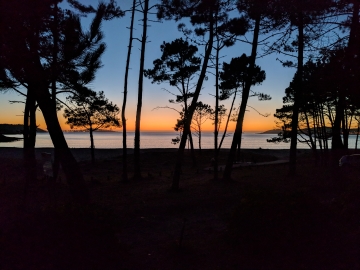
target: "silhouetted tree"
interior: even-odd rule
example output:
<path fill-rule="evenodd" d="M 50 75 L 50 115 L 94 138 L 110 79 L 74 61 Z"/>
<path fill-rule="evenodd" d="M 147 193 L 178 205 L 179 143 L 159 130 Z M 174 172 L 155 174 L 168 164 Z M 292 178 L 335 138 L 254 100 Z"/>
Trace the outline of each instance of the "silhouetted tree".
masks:
<path fill-rule="evenodd" d="M 67 101 L 69 102 L 69 106 L 64 109 L 64 117 L 67 119 L 66 124 L 70 125 L 71 129 L 76 128 L 84 128 L 89 131 L 90 136 L 91 148 L 91 156 L 93 163 L 95 159 L 94 152 L 94 143 L 93 132 L 100 129 L 109 127 L 113 126 L 117 127 L 121 127 L 119 119 L 117 115 L 119 114 L 119 109 L 117 105 L 110 102 L 106 99 L 103 91 L 98 93 L 91 91 L 85 95 L 80 96 L 76 95 L 68 96 Z"/>
<path fill-rule="evenodd" d="M 58 1 L 20 1 L 15 2 L 1 1 L 0 16 L 7 24 L 0 23 L 1 61 L 1 81 L 17 81 L 26 87 L 35 98 L 43 114 L 51 138 L 55 148 L 58 153 L 72 193 L 76 201 L 86 203 L 89 199 L 89 195 L 82 175 L 76 161 L 68 147 L 57 118 L 54 98 L 52 94 L 50 85 L 54 76 L 52 61 L 54 45 L 51 35 L 54 24 L 54 9 Z M 60 92 L 67 91 L 81 91 L 84 85 L 93 80 L 95 71 L 100 67 L 99 58 L 106 47 L 101 43 L 102 35 L 99 29 L 102 19 L 107 17 L 108 6 L 100 3 L 88 34 L 83 32 L 80 23 L 79 17 L 70 11 L 62 11 L 58 9 L 58 46 L 56 76 Z"/>
<path fill-rule="evenodd" d="M 231 178 L 232 166 L 235 159 L 236 149 L 237 145 L 241 144 L 241 140 L 243 124 L 247 103 L 250 93 L 250 89 L 253 81 L 253 77 L 257 52 L 258 42 L 260 31 L 260 24 L 262 20 L 265 20 L 269 12 L 269 6 L 270 2 L 266 0 L 252 1 L 254 0 L 239 0 L 238 3 L 238 8 L 240 12 L 246 12 L 251 19 L 253 20 L 254 24 L 252 47 L 251 54 L 249 59 L 248 68 L 248 72 L 244 87 L 242 91 L 242 99 L 240 107 L 238 114 L 236 126 L 231 146 L 229 155 L 227 159 L 226 165 L 223 176 L 223 180 L 230 180 Z"/>
<path fill-rule="evenodd" d="M 219 61 L 220 57 L 220 53 L 223 48 L 233 46 L 235 43 L 237 36 L 245 33 L 242 28 L 248 28 L 247 21 L 244 17 L 236 18 L 229 19 L 227 12 L 221 14 L 216 14 L 215 19 L 215 29 L 214 54 L 212 60 L 215 70 L 215 98 L 214 121 L 214 180 L 218 180 L 218 142 L 219 124 L 220 118 L 224 116 L 224 107 L 219 104 L 220 97 L 219 94 L 219 70 L 220 66 Z M 227 1 L 229 2 L 219 3 L 219 5 L 223 5 L 223 8 L 228 10 L 229 13 L 232 9 L 236 10 L 236 6 L 234 1 Z"/>
<path fill-rule="evenodd" d="M 132 47 L 133 35 L 134 21 L 136 4 L 136 0 L 133 0 L 132 8 L 131 13 L 130 34 L 129 41 L 127 56 L 125 72 L 124 83 L 124 88 L 123 103 L 122 107 L 121 114 L 123 129 L 123 164 L 122 181 L 126 182 L 128 181 L 127 162 L 127 145 L 126 138 L 127 140 L 126 119 L 125 113 L 126 109 L 127 97 L 128 89 L 127 91 L 128 83 L 128 75 L 130 63 L 130 59 Z"/>
<path fill-rule="evenodd" d="M 181 138 L 174 171 L 172 186 L 172 190 L 178 190 L 183 157 L 187 137 L 190 131 L 191 120 L 195 111 L 202 85 L 205 78 L 209 60 L 213 46 L 215 32 L 215 25 L 216 17 L 222 17 L 224 13 L 228 12 L 227 8 L 230 1 L 225 1 L 215 0 L 207 1 L 203 0 L 199 1 L 185 0 L 162 0 L 158 10 L 158 17 L 162 18 L 179 20 L 187 17 L 190 18 L 192 25 L 195 26 L 195 34 L 201 37 L 206 36 L 204 60 L 203 61 L 202 66 L 191 104 L 189 108 L 188 114 L 185 118 L 184 131 Z M 239 24 L 237 28 L 238 32 L 246 33 L 246 26 Z M 190 34 L 190 30 L 185 28 L 185 24 L 181 24 L 180 28 L 184 32 Z"/>
<path fill-rule="evenodd" d="M 220 86 L 221 92 L 220 99 L 223 100 L 227 99 L 234 95 L 229 112 L 225 126 L 225 128 L 219 147 L 220 148 L 224 139 L 226 135 L 228 124 L 230 120 L 233 109 L 236 96 L 237 92 L 241 90 L 238 89 L 244 89 L 249 70 L 249 59 L 251 59 L 244 54 L 239 57 L 232 58 L 229 64 L 225 62 L 223 64 L 222 72 L 220 72 L 220 78 L 221 82 Z M 252 85 L 261 84 L 265 79 L 265 72 L 258 66 L 254 66 Z M 258 96 L 260 100 L 269 99 L 270 97 L 263 94 L 257 93 L 253 93 L 253 96 Z"/>
<path fill-rule="evenodd" d="M 169 91 L 172 94 L 177 98 L 169 100 L 170 103 L 175 104 L 180 104 L 183 109 L 181 112 L 180 118 L 182 125 L 184 122 L 184 118 L 188 113 L 188 104 L 194 94 L 191 91 L 193 87 L 192 82 L 196 73 L 199 71 L 201 62 L 200 58 L 195 55 L 198 50 L 196 46 L 192 45 L 180 38 L 175 40 L 170 43 L 163 43 L 160 47 L 162 54 L 161 58 L 153 61 L 154 68 L 152 69 L 145 70 L 145 76 L 152 79 L 152 83 L 157 83 L 168 82 L 172 86 L 177 88 L 181 95 L 176 95 Z M 194 166 L 196 163 L 191 133 L 190 131 L 189 136 L 191 147 Z"/>
<path fill-rule="evenodd" d="M 194 135 L 198 137 L 198 143 L 200 152 L 201 154 L 201 142 L 202 130 L 202 126 L 211 116 L 214 113 L 210 105 L 206 104 L 204 104 L 200 101 L 197 105 L 195 111 L 193 115 L 192 123 L 191 127 L 194 131 Z"/>
<path fill-rule="evenodd" d="M 143 5 L 144 5 L 142 10 L 143 14 L 143 29 L 141 43 L 140 67 L 139 70 L 138 91 L 138 95 L 136 115 L 135 129 L 134 148 L 134 179 L 141 179 L 140 152 L 140 125 L 141 115 L 142 103 L 143 83 L 144 71 L 145 53 L 147 37 L 148 11 L 149 13 L 149 0 L 144 0 Z"/>
<path fill-rule="evenodd" d="M 303 79 L 304 53 L 305 47 L 309 45 L 320 38 L 326 30 L 324 30 L 325 15 L 332 6 L 333 2 L 332 0 L 311 1 L 295 0 L 288 1 L 278 0 L 278 7 L 274 7 L 278 15 L 282 17 L 285 22 L 288 22 L 288 33 L 290 33 L 294 30 L 297 32 L 294 40 L 290 45 L 288 42 L 291 38 L 283 39 L 276 44 L 286 52 L 292 52 L 297 51 L 297 57 L 295 85 L 293 111 L 291 123 L 291 137 L 290 148 L 289 171 L 289 175 L 294 175 L 296 171 L 297 133 L 299 117 L 300 96 L 300 92 L 303 91 Z M 295 66 L 291 62 L 290 66 Z"/>

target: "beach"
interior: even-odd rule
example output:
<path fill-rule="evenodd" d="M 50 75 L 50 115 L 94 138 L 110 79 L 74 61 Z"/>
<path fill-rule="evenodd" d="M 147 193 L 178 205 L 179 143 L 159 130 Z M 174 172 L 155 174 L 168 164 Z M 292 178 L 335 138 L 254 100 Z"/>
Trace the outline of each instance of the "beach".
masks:
<path fill-rule="evenodd" d="M 0 166 L 2 174 L 0 180 L 0 264 L 2 269 L 162 269 L 358 269 L 360 249 L 358 244 L 360 240 L 358 213 L 360 209 L 358 172 L 357 168 L 342 168 L 337 165 L 338 156 L 325 162 L 315 159 L 310 150 L 298 150 L 297 176 L 288 176 L 289 164 L 274 164 L 277 160 L 288 159 L 289 150 L 249 149 L 241 150 L 244 162 L 269 164 L 234 168 L 231 181 L 223 181 L 219 172 L 220 180 L 214 181 L 212 171 L 202 170 L 211 164 L 212 150 L 196 151 L 197 165 L 193 164 L 189 150 L 185 150 L 180 183 L 180 191 L 170 191 L 176 157 L 176 149 L 141 149 L 142 179 L 133 179 L 133 153 L 128 158 L 129 182 L 122 182 L 122 149 L 95 149 L 95 163 L 90 162 L 90 148 L 70 149 L 77 159 L 91 197 L 91 203 L 87 205 L 74 204 L 64 174 L 55 181 L 48 181 L 41 176 L 41 166 L 38 171 L 38 178 L 26 183 L 21 148 L 0 148 Z M 36 148 L 37 161 L 41 161 L 41 152 L 52 152 L 54 148 Z M 228 149 L 223 149 L 219 156 L 219 164 L 226 164 Z"/>
<path fill-rule="evenodd" d="M 289 157 L 289 149 L 243 149 L 243 151 L 249 151 L 261 154 L 268 155 L 272 155 L 280 159 L 285 159 Z M 98 159 L 109 159 L 118 157 L 122 155 L 122 148 L 116 149 L 95 149 L 95 157 Z M 23 149 L 10 147 L 2 148 L 0 146 L 0 158 L 22 159 L 23 155 Z M 85 161 L 91 159 L 91 154 L 89 148 L 70 148 L 70 149 L 77 161 Z M 158 152 L 170 152 L 175 154 L 177 151 L 177 149 L 169 148 L 148 148 L 146 149 L 141 149 L 141 153 Z M 41 153 L 45 152 L 53 155 L 54 151 L 54 148 L 35 148 L 36 158 L 41 161 Z M 297 151 L 299 154 L 306 153 L 312 151 L 308 149 L 302 149 Z M 129 147 L 128 152 L 129 155 L 133 154 L 133 149 Z M 221 152 L 225 153 L 229 151 L 229 149 L 222 149 Z M 207 148 L 206 151 L 210 151 Z"/>

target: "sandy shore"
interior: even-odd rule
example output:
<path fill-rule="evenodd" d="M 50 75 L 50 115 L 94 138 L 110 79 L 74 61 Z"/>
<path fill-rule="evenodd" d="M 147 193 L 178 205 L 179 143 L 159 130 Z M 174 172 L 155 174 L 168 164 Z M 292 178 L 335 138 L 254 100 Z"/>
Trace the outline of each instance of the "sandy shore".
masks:
<path fill-rule="evenodd" d="M 243 151 L 250 151 L 259 154 L 276 156 L 279 159 L 287 159 L 289 156 L 289 149 L 243 149 Z M 109 159 L 119 157 L 122 153 L 122 149 L 95 149 L 95 157 L 98 159 Z M 13 158 L 18 159 L 22 158 L 23 154 L 23 148 L 0 148 L 0 158 Z M 72 148 L 71 150 L 77 160 L 80 161 L 90 160 L 90 148 Z M 143 149 L 140 151 L 144 153 L 149 152 L 172 152 L 176 153 L 177 149 L 167 148 L 154 148 L 152 149 Z M 37 159 L 41 159 L 41 152 L 54 153 L 54 148 L 36 148 L 36 155 Z M 311 151 L 307 149 L 302 149 L 298 150 L 298 154 L 302 154 Z M 128 149 L 128 153 L 131 154 L 133 153 L 133 149 Z M 228 149 L 224 149 L 221 151 L 228 151 Z M 204 149 L 205 151 L 211 149 Z"/>
<path fill-rule="evenodd" d="M 99 159 L 115 158 L 122 155 L 122 149 L 95 149 L 95 157 Z M 21 159 L 23 156 L 23 148 L 0 148 L 0 158 L 10 158 Z M 73 148 L 71 150 L 77 161 L 91 160 L 91 156 L 90 149 L 86 148 Z M 53 154 L 54 152 L 54 148 L 36 148 L 35 150 L 36 154 L 36 158 L 40 160 L 41 158 L 41 153 L 45 152 Z M 132 149 L 129 149 L 129 153 L 133 153 Z"/>

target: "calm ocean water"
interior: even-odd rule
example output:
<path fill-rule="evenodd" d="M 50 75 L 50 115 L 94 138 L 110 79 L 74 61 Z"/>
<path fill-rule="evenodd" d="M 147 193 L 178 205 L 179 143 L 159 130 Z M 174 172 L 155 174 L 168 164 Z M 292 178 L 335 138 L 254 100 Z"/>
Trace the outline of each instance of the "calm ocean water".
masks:
<path fill-rule="evenodd" d="M 178 145 L 173 145 L 170 140 L 176 137 L 178 133 L 172 132 L 141 132 L 141 148 L 178 148 Z M 243 133 L 242 148 L 251 149 L 256 149 L 260 148 L 267 149 L 288 149 L 291 144 L 283 143 L 276 144 L 267 142 L 266 140 L 276 135 L 272 134 Z M 95 147 L 107 149 L 112 148 L 122 148 L 122 132 L 95 132 L 94 137 Z M 90 148 L 90 140 L 89 133 L 83 132 L 65 132 L 65 137 L 70 148 Z M 48 133 L 37 133 L 36 148 L 49 148 L 53 147 L 50 137 Z M 202 141 L 201 145 L 203 149 L 213 148 L 213 133 L 208 132 L 202 134 Z M 22 147 L 22 141 L 16 141 L 18 142 L 0 143 L 0 147 Z M 134 132 L 128 132 L 127 143 L 128 148 L 133 148 L 134 144 Z M 230 148 L 232 136 L 229 136 L 225 138 L 222 148 Z M 356 135 L 350 135 L 349 140 L 349 148 L 355 148 Z M 302 143 L 298 143 L 298 149 L 310 149 L 307 145 Z M 194 147 L 198 149 L 198 138 L 194 136 Z M 7 135 L 14 137 L 21 137 L 18 135 Z"/>

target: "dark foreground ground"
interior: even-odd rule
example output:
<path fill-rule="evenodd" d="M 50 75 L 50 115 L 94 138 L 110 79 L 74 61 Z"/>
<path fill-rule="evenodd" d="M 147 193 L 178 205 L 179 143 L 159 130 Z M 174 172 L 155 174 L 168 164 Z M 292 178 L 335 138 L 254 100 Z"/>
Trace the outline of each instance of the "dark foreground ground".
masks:
<path fill-rule="evenodd" d="M 39 177 L 25 187 L 21 155 L 14 153 L 0 156 L 0 269 L 214 269 L 360 269 L 360 197 L 359 168 L 352 167 L 338 168 L 337 161 L 342 153 L 331 154 L 328 158 L 314 157 L 308 150 L 299 152 L 297 177 L 288 177 L 288 164 L 235 168 L 232 182 L 213 181 L 212 172 L 202 170 L 209 166 L 212 155 L 210 149 L 197 154 L 198 166 L 192 166 L 190 155 L 187 153 L 180 184 L 181 192 L 169 192 L 176 153 L 174 150 L 147 150 L 142 153 L 143 179 L 126 183 L 120 181 L 122 157 L 114 150 L 97 154 L 98 160 L 93 164 L 85 158 L 78 158 L 92 197 L 92 204 L 85 206 L 73 205 L 63 174 L 60 181 L 54 183 L 41 180 L 41 165 L 39 161 Z M 288 156 L 288 150 L 244 150 L 242 160 L 256 163 L 283 159 Z M 226 151 L 221 153 L 221 163 L 225 163 Z"/>

